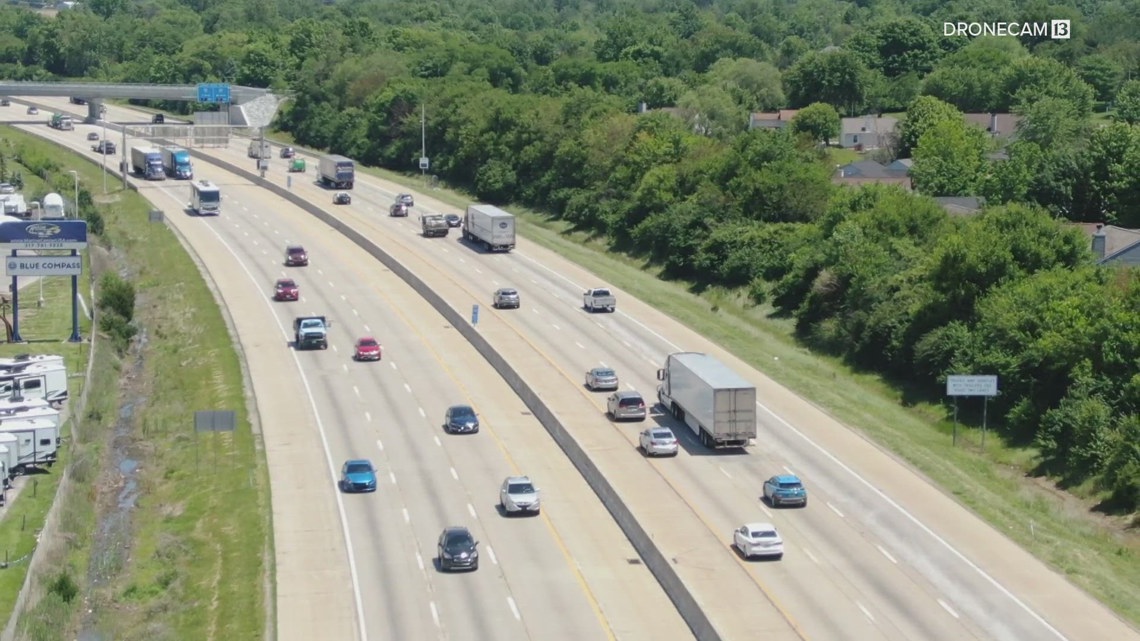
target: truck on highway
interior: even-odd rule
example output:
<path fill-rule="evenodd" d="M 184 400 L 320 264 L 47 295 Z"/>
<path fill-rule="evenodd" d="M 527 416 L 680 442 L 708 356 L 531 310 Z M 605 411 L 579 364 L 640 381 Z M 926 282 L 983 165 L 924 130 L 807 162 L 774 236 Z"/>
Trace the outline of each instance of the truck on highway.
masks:
<path fill-rule="evenodd" d="M 616 308 L 616 298 L 610 289 L 604 288 L 592 288 L 585 291 L 583 295 L 583 308 L 592 313 L 601 310 L 610 312 L 614 312 Z"/>
<path fill-rule="evenodd" d="M 423 237 L 446 237 L 449 231 L 449 227 L 446 220 L 442 214 L 426 214 L 420 216 Z"/>
<path fill-rule="evenodd" d="M 312 349 L 328 349 L 328 330 L 332 324 L 323 316 L 307 316 L 305 317 L 296 317 L 294 321 L 294 347 L 299 350 Z"/>
<path fill-rule="evenodd" d="M 72 118 L 64 114 L 56 113 L 51 116 L 49 123 L 49 126 L 56 129 L 64 131 L 70 131 L 74 129 Z"/>
<path fill-rule="evenodd" d="M 467 207 L 466 214 L 463 221 L 462 232 L 464 240 L 472 242 L 482 243 L 488 251 L 503 251 L 508 252 L 514 248 L 516 243 L 516 233 L 515 219 L 513 215 L 494 206 L 485 204 L 472 204 Z"/>
<path fill-rule="evenodd" d="M 189 151 L 180 147 L 166 146 L 161 149 L 164 168 L 167 176 L 178 179 L 193 180 L 193 171 L 191 157 Z"/>
<path fill-rule="evenodd" d="M 269 159 L 272 155 L 270 143 L 259 140 L 252 140 L 249 145 L 247 153 L 248 157 L 262 159 Z"/>
<path fill-rule="evenodd" d="M 354 161 L 341 155 L 328 155 L 320 158 L 319 162 L 318 173 L 321 184 L 329 188 L 349 190 L 353 188 L 354 178 Z"/>
<path fill-rule="evenodd" d="M 755 387 L 714 357 L 703 353 L 681 352 L 667 356 L 664 368 L 657 371 L 657 378 L 661 382 L 657 390 L 658 399 L 663 409 L 688 426 L 707 448 L 746 447 L 757 434 L 757 399 Z"/>
<path fill-rule="evenodd" d="M 191 197 L 190 208 L 196 215 L 220 215 L 221 211 L 220 204 L 220 190 L 218 186 L 207 180 L 199 180 L 191 184 Z"/>
<path fill-rule="evenodd" d="M 158 148 L 140 146 L 131 148 L 131 167 L 133 172 L 143 177 L 148 180 L 165 180 L 165 173 L 163 165 L 162 153 Z"/>

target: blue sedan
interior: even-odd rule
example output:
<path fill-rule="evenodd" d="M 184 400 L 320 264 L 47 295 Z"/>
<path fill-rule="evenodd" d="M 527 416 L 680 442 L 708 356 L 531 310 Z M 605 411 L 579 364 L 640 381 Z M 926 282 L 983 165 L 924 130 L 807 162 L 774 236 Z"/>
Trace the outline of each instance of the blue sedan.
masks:
<path fill-rule="evenodd" d="M 344 463 L 341 470 L 340 489 L 344 492 L 374 492 L 377 488 L 377 478 L 375 469 L 371 461 L 362 459 L 349 460 Z"/>
<path fill-rule="evenodd" d="M 806 507 L 807 503 L 807 491 L 799 478 L 794 475 L 779 475 L 769 478 L 764 484 L 764 498 L 774 507 L 791 504 Z"/>

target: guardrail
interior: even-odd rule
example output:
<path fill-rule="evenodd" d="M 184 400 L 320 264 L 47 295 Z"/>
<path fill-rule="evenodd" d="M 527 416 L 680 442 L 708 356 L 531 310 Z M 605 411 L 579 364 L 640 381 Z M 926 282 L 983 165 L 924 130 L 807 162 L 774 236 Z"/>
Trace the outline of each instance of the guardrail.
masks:
<path fill-rule="evenodd" d="M 577 441 L 570 435 L 556 415 L 518 373 L 467 320 L 465 315 L 451 306 L 419 277 L 373 242 L 328 212 L 288 190 L 236 165 L 191 149 L 192 156 L 220 167 L 265 188 L 329 225 L 378 260 L 411 287 L 451 324 L 504 379 L 560 447 L 610 513 L 672 602 L 696 638 L 701 641 L 721 641 L 721 637 L 666 558 Z"/>

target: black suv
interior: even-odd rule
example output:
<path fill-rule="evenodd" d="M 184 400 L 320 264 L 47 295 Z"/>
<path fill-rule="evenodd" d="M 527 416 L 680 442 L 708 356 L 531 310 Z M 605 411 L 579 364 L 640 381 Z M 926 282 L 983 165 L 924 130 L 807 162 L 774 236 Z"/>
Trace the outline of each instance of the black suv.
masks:
<path fill-rule="evenodd" d="M 456 405 L 448 408 L 445 415 L 444 428 L 449 433 L 466 433 L 471 434 L 478 433 L 479 429 L 479 421 L 476 413 L 472 407 L 465 405 Z"/>
<path fill-rule="evenodd" d="M 116 152 L 116 146 L 114 142 L 106 140 L 103 140 L 92 146 L 92 150 L 98 153 L 106 155 L 114 155 Z"/>
<path fill-rule="evenodd" d="M 477 547 L 478 543 L 467 527 L 453 526 L 444 529 L 439 538 L 437 547 L 440 570 L 447 571 L 462 569 L 477 570 L 479 563 Z"/>
<path fill-rule="evenodd" d="M 405 204 L 401 203 L 395 203 L 390 206 L 390 216 L 395 217 L 408 217 L 408 208 Z"/>
<path fill-rule="evenodd" d="M 165 124 L 165 118 L 164 114 L 159 113 L 153 115 L 152 120 L 152 124 Z"/>

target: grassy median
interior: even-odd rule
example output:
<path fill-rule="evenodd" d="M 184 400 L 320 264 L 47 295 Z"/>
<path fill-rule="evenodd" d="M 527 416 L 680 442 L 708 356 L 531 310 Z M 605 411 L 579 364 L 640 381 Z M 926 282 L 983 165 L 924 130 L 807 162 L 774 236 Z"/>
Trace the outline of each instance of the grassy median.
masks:
<path fill-rule="evenodd" d="M 1128 521 L 1094 513 L 1092 504 L 1059 491 L 1046 480 L 1027 477 L 1035 459 L 1033 451 L 1008 447 L 991 433 L 981 449 L 981 433 L 976 427 L 960 426 L 959 447 L 952 447 L 952 426 L 943 407 L 925 404 L 904 407 L 901 393 L 876 376 L 854 372 L 836 359 L 810 352 L 793 339 L 791 322 L 770 318 L 770 308 L 745 305 L 742 293 L 713 288 L 696 296 L 685 283 L 660 281 L 657 270 L 639 260 L 607 252 L 604 240 L 570 231 L 567 224 L 515 207 L 521 236 L 572 261 L 680 321 L 905 460 L 1000 531 L 1132 622 L 1140 626 L 1140 536 Z M 444 189 L 426 189 L 422 178 L 367 167 L 361 171 L 426 193 L 461 210 L 473 201 L 470 195 Z"/>
<path fill-rule="evenodd" d="M 251 431 L 241 367 L 221 310 L 194 262 L 166 224 L 147 222 L 151 205 L 136 194 L 115 189 L 104 198 L 99 166 L 27 133 L 2 128 L 0 135 L 16 145 L 49 156 L 65 169 L 75 169 L 101 205 L 105 227 L 100 249 L 91 250 L 96 269 L 122 275 L 136 291 L 133 317 L 137 334 L 130 343 L 102 337 L 96 350 L 95 374 L 87 410 L 80 423 L 81 440 L 91 439 L 91 457 L 71 497 L 60 495 L 62 553 L 43 579 L 42 599 L 20 622 L 32 639 L 72 639 L 84 631 L 99 632 L 99 638 L 145 638 L 152 641 L 196 639 L 263 639 L 272 605 L 268 588 L 272 562 L 268 477 L 259 435 Z M 195 434 L 195 410 L 234 410 L 238 419 L 236 432 Z"/>

